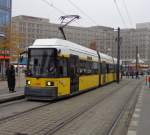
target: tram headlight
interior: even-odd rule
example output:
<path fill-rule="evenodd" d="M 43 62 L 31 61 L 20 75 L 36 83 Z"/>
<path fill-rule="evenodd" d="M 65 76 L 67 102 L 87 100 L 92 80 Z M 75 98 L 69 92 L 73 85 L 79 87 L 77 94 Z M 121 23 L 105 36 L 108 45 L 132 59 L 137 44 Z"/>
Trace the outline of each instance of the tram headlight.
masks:
<path fill-rule="evenodd" d="M 54 84 L 54 82 L 47 81 L 46 84 L 46 86 L 53 86 Z"/>
<path fill-rule="evenodd" d="M 31 85 L 31 81 L 29 80 L 27 80 L 26 83 L 27 85 Z"/>

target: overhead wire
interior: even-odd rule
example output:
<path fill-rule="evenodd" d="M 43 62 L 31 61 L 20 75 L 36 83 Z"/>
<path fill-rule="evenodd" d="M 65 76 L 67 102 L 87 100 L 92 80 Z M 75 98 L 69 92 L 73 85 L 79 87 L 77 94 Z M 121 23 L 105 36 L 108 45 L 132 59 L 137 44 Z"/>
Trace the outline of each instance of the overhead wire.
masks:
<path fill-rule="evenodd" d="M 41 0 L 48 5 L 53 8 L 58 12 L 63 15 L 67 14 L 66 13 L 60 9 L 55 6 L 54 5 L 52 1 L 50 4 L 50 2 L 46 0 Z"/>
<path fill-rule="evenodd" d="M 54 6 L 53 2 L 50 3 L 49 1 L 45 0 L 40 0 L 42 1 L 52 8 L 54 8 L 59 14 L 64 15 L 65 15 L 65 12 L 61 10 L 55 6 Z M 59 31 L 58 30 L 56 35 L 58 35 Z"/>
<path fill-rule="evenodd" d="M 51 4 L 50 2 L 46 0 L 41 0 L 49 6 L 53 8 L 62 15 L 66 15 L 66 13 L 55 6 L 54 5 L 52 1 L 51 0 Z M 74 23 L 78 23 L 76 24 L 81 25 L 77 22 Z M 60 19 L 60 18 L 59 17 L 59 19 Z"/>
<path fill-rule="evenodd" d="M 113 0 L 118 13 L 121 19 L 123 24 L 124 24 L 125 27 L 126 25 L 125 20 L 124 19 L 119 8 L 116 0 Z"/>
<path fill-rule="evenodd" d="M 126 4 L 125 0 L 123 0 L 123 4 L 128 18 L 130 25 L 133 26 L 133 23 L 130 15 Z"/>
<path fill-rule="evenodd" d="M 70 0 L 67 1 L 75 8 L 82 14 L 86 16 L 90 21 L 96 25 L 97 25 L 96 21 L 88 15 L 80 8 L 73 2 Z"/>
<path fill-rule="evenodd" d="M 51 4 L 50 2 L 46 0 L 41 0 L 44 2 L 48 5 L 56 10 L 58 11 L 56 12 L 58 12 L 62 15 L 67 15 L 65 12 L 55 6 L 54 5 L 52 1 L 51 0 Z M 79 23 L 75 22 L 76 23 L 79 25 Z"/>
<path fill-rule="evenodd" d="M 98 26 L 98 25 L 94 19 L 88 15 L 80 8 L 73 2 L 70 0 L 67 1 L 82 14 L 86 16 L 86 18 L 90 20 L 94 25 Z M 96 33 L 98 33 L 98 30 L 96 28 L 94 31 L 95 35 L 95 39 L 93 40 L 96 40 L 97 36 L 96 37 Z"/>

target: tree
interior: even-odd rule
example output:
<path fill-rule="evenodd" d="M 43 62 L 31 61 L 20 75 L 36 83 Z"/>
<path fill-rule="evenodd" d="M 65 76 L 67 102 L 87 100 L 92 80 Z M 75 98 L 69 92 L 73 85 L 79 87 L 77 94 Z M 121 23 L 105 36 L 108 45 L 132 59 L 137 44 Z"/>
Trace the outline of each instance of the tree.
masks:
<path fill-rule="evenodd" d="M 5 55 L 10 55 L 10 57 L 12 61 L 17 60 L 17 58 L 18 58 L 21 51 L 23 51 L 22 47 L 22 43 L 24 42 L 23 34 L 19 33 L 14 26 L 10 27 L 10 25 L 8 25 L 4 28 L 5 38 L 1 41 L 0 46 L 0 50 L 4 50 Z M 5 52 L 10 52 L 8 53 Z"/>

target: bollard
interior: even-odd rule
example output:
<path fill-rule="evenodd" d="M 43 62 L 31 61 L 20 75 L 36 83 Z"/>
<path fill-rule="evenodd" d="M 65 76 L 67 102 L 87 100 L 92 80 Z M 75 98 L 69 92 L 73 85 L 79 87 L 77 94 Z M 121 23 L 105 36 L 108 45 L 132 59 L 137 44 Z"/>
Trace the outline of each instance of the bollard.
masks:
<path fill-rule="evenodd" d="M 147 87 L 147 74 L 145 80 L 145 84 Z"/>

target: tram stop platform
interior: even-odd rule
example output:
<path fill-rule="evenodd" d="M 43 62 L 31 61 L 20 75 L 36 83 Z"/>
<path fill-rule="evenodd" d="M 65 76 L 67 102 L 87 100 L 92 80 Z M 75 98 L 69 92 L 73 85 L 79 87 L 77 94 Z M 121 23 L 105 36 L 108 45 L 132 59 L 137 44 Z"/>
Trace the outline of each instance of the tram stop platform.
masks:
<path fill-rule="evenodd" d="M 8 102 L 11 101 L 24 98 L 24 90 L 23 92 L 25 83 L 25 78 L 23 75 L 19 77 L 17 75 L 16 80 L 16 86 L 15 91 L 17 92 L 9 92 L 7 84 L 7 81 L 2 81 L 1 79 L 0 84 L 0 103 Z"/>
<path fill-rule="evenodd" d="M 25 98 L 24 97 L 24 95 L 23 88 L 16 88 L 15 91 L 17 91 L 12 93 L 8 92 L 8 89 L 6 89 L 0 90 L 0 103 L 8 102 L 11 101 L 21 99 Z"/>
<path fill-rule="evenodd" d="M 138 101 L 136 105 L 135 110 L 132 117 L 129 128 L 128 127 L 128 131 L 127 135 L 150 135 L 150 90 L 149 86 L 145 84 L 142 88 L 138 98 Z"/>

